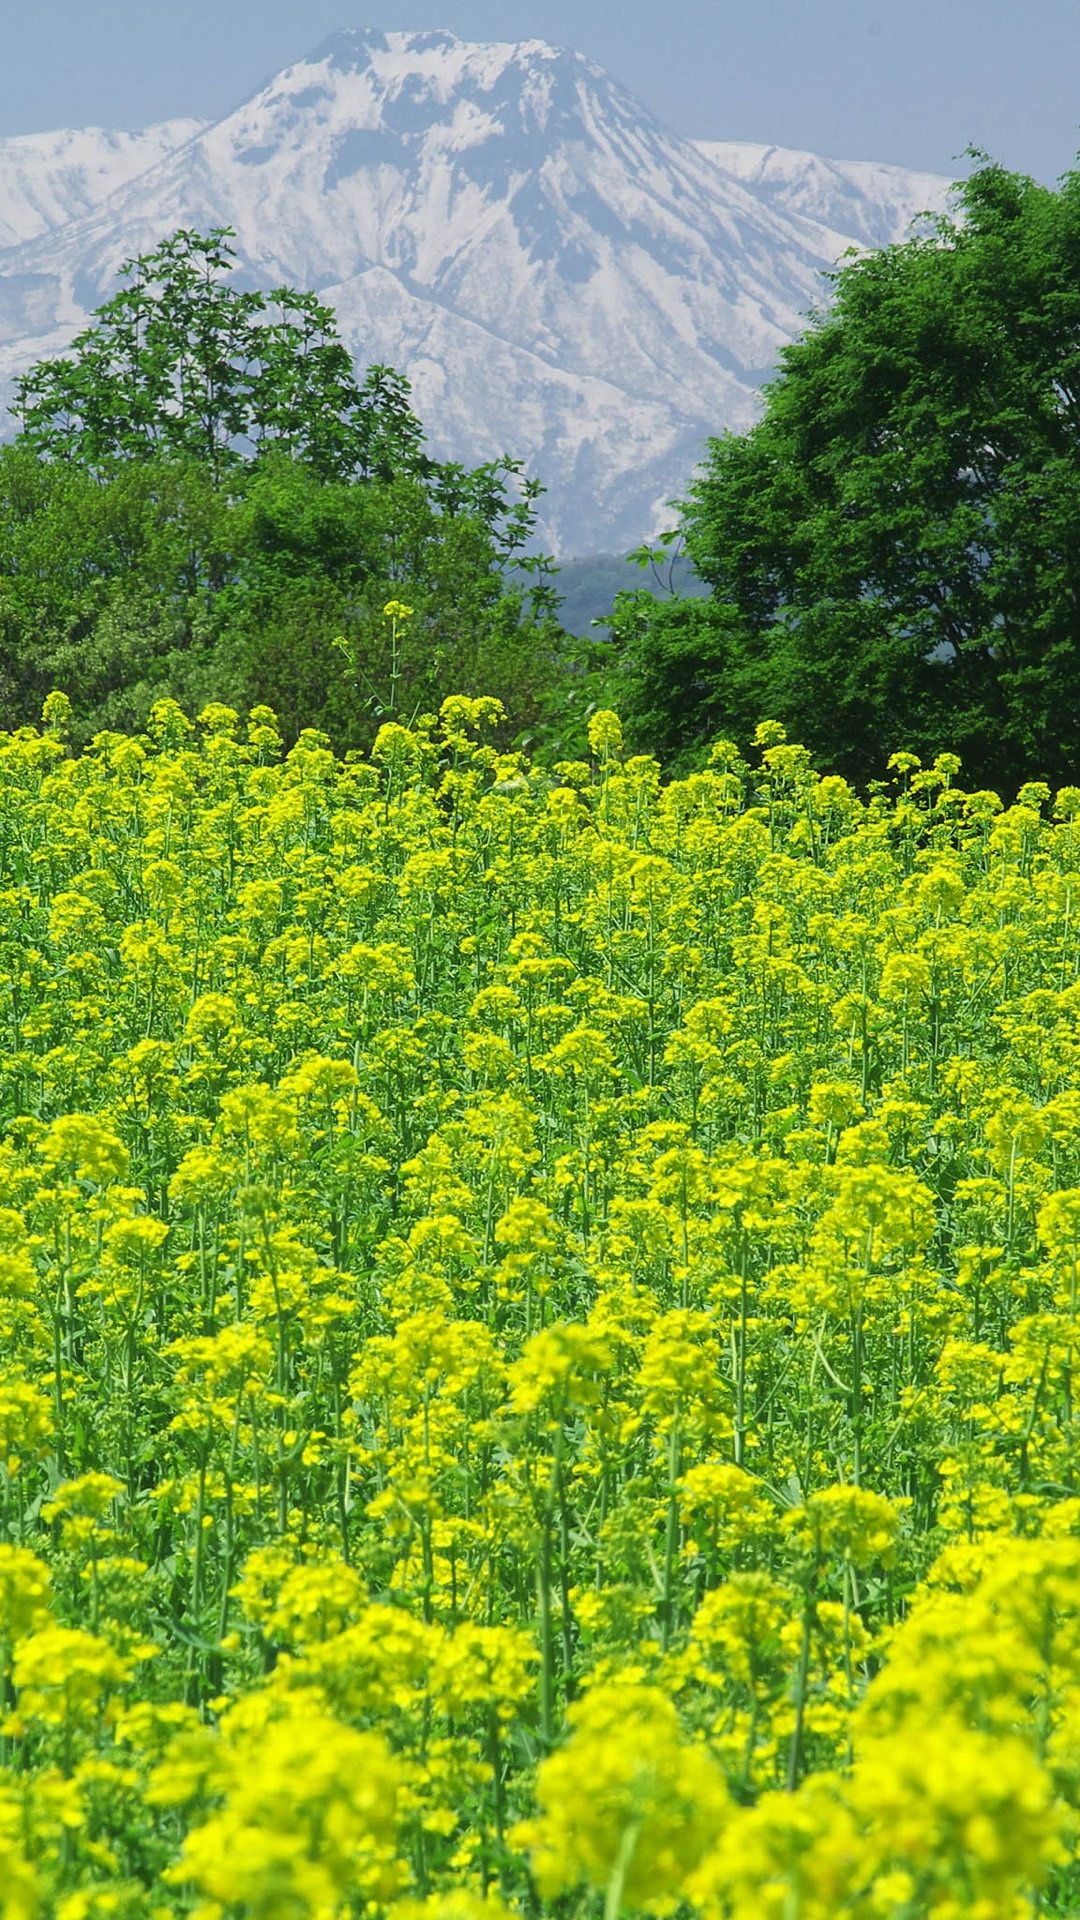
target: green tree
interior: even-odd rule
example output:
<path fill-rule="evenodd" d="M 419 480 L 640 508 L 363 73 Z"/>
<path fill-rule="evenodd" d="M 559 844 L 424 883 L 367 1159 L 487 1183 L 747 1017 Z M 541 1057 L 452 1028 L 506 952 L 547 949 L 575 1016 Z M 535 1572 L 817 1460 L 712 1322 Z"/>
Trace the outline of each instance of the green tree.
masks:
<path fill-rule="evenodd" d="M 694 568 L 713 590 L 708 602 L 648 606 L 641 595 L 622 596 L 616 621 L 622 704 L 658 752 L 686 757 L 723 732 L 745 738 L 762 718 L 781 719 L 829 765 L 859 779 L 879 775 L 893 749 L 960 752 L 968 778 L 1006 786 L 1025 776 L 1074 779 L 1080 743 L 1080 171 L 1050 190 L 971 151 L 978 166 L 954 191 L 954 212 L 898 245 L 840 265 L 830 310 L 812 315 L 803 336 L 784 351 L 760 421 L 746 433 L 715 439 L 682 507 L 682 526 Z"/>
<path fill-rule="evenodd" d="M 562 631 L 546 608 L 545 588 L 529 589 L 506 582 L 503 562 L 520 532 L 520 503 L 511 504 L 490 468 L 463 476 L 454 491 L 409 474 L 359 485 L 334 481 L 315 488 L 298 462 L 277 458 L 260 463 L 232 517 L 234 575 L 220 597 L 221 631 L 218 656 L 233 704 L 271 703 L 289 735 L 305 725 L 323 726 L 341 747 L 362 745 L 382 718 L 435 709 L 449 691 L 499 696 L 522 728 L 533 725 L 562 668 Z M 388 621 L 382 609 L 395 598 L 413 609 L 406 623 Z"/>
<path fill-rule="evenodd" d="M 38 363 L 17 381 L 14 409 L 24 443 L 44 455 L 69 461 L 100 474 L 131 458 L 194 457 L 220 481 L 233 477 L 243 461 L 270 445 L 301 459 L 323 478 L 387 476 L 392 472 L 428 470 L 421 427 L 408 403 L 408 383 L 391 368 L 375 364 L 358 383 L 348 352 L 337 334 L 333 312 L 309 292 L 282 286 L 267 294 L 237 287 L 227 278 L 235 258 L 228 227 L 204 235 L 183 228 L 120 268 L 127 285 L 102 306 L 65 356 Z"/>
<path fill-rule="evenodd" d="M 306 725 L 324 728 L 340 748 L 365 745 L 395 701 L 406 712 L 436 708 L 449 691 L 496 694 L 522 728 L 534 729 L 561 685 L 566 640 L 544 603 L 546 589 L 507 582 L 501 560 L 514 535 L 492 511 L 494 526 L 468 502 L 442 503 L 416 474 L 363 481 L 319 480 L 307 465 L 278 450 L 251 463 L 241 488 L 224 489 L 200 460 L 157 457 L 120 462 L 105 478 L 70 460 L 44 460 L 18 441 L 0 451 L 0 725 L 33 722 L 49 689 L 60 685 L 73 700 L 76 739 L 102 729 L 140 727 L 153 701 L 167 694 L 194 708 L 213 698 L 241 708 L 263 702 L 275 707 L 290 738 Z M 394 597 L 413 607 L 392 671 L 393 634 L 382 609 Z"/>
<path fill-rule="evenodd" d="M 429 456 L 403 375 L 377 364 L 358 380 L 329 310 L 308 293 L 282 287 L 267 295 L 234 286 L 228 228 L 204 236 L 184 229 L 123 268 L 128 285 L 103 306 L 64 358 L 40 363 L 18 383 L 18 441 L 0 451 L 0 698 L 10 721 L 33 720 L 49 687 L 60 684 L 75 701 L 75 735 L 140 723 L 156 697 L 275 704 L 287 729 L 325 726 L 340 746 L 362 745 L 390 707 L 435 707 L 448 692 L 495 693 L 526 727 L 552 706 L 563 648 L 545 556 L 524 556 L 542 486 L 508 457 L 471 469 Z M 381 609 L 396 597 L 415 610 L 403 635 L 388 627 Z M 514 561 L 528 584 L 507 582 Z"/>

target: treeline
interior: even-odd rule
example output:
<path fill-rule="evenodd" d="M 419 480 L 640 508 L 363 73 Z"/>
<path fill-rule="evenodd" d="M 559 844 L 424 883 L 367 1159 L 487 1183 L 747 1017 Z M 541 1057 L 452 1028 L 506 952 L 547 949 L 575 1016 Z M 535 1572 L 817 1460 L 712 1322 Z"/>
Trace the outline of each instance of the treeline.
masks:
<path fill-rule="evenodd" d="M 287 734 L 316 725 L 342 750 L 367 743 L 381 720 L 434 709 L 449 692 L 497 695 L 532 749 L 555 759 L 583 752 L 585 718 L 598 705 L 621 711 L 630 744 L 682 772 L 703 761 L 717 737 L 746 745 L 761 721 L 781 722 L 813 751 L 819 766 L 863 783 L 881 777 L 890 752 L 959 753 L 967 785 L 1080 784 L 1080 171 L 1049 190 L 971 150 L 977 165 L 931 232 L 839 267 L 831 304 L 784 353 L 755 427 L 711 440 L 670 533 L 622 562 L 600 555 L 559 568 L 530 550 L 541 486 L 511 457 L 472 470 L 430 457 L 402 376 L 378 365 L 358 380 L 329 311 L 309 292 L 244 292 L 232 285 L 229 232 L 179 233 L 125 268 L 125 285 L 62 359 L 43 362 L 19 383 L 17 441 L 0 450 L 0 706 L 6 726 L 36 719 L 44 693 L 59 685 L 74 701 L 76 735 L 141 724 L 155 698 L 273 705 Z"/>

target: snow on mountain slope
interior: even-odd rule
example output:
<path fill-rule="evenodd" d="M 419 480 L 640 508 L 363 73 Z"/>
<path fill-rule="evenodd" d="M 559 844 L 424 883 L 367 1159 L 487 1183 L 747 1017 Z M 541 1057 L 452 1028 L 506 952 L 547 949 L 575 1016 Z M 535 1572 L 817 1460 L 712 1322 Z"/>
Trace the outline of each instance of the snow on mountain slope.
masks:
<path fill-rule="evenodd" d="M 815 162 L 807 179 L 746 158 L 757 150 L 681 140 L 589 59 L 541 42 L 472 44 L 445 32 L 340 32 L 76 220 L 0 255 L 0 387 L 42 354 L 55 353 L 116 286 L 120 264 L 178 226 L 234 228 L 239 273 L 245 284 L 312 286 L 336 309 L 343 336 L 360 365 L 385 360 L 407 374 L 434 453 L 474 463 L 509 452 L 546 483 L 540 533 L 559 552 L 597 551 L 635 543 L 673 518 L 666 502 L 684 490 L 709 434 L 750 424 L 761 406 L 757 391 L 810 308 L 828 297 L 821 271 L 922 186 L 875 185 L 877 170 L 867 167 L 868 212 L 840 163 Z"/>
<path fill-rule="evenodd" d="M 913 219 L 923 212 L 945 212 L 952 182 L 944 176 L 871 161 L 842 161 L 826 159 L 806 151 L 749 143 L 698 140 L 693 143 L 703 155 L 724 172 L 752 190 L 764 203 L 814 220 L 848 239 L 848 243 L 875 249 L 904 240 Z"/>
<path fill-rule="evenodd" d="M 201 131 L 206 123 L 195 119 L 178 119 L 160 123 L 137 132 L 112 132 L 94 127 L 18 136 L 0 141 L 0 249 L 15 246 L 77 218 Z"/>

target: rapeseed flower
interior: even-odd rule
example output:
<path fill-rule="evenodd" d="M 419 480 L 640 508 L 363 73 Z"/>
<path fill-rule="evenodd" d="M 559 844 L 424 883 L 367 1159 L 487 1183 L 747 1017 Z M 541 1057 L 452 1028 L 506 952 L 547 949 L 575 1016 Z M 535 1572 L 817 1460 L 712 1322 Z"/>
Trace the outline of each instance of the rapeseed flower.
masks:
<path fill-rule="evenodd" d="M 1080 961 L 1075 793 L 965 794 L 955 756 L 894 756 L 899 795 L 861 798 L 766 721 L 752 767 L 729 742 L 684 780 L 625 750 L 617 715 L 589 717 L 589 757 L 548 771 L 497 745 L 503 710 L 471 692 L 406 726 L 390 695 L 371 754 L 342 760 L 310 729 L 285 753 L 273 714 L 156 704 L 139 739 L 111 732 L 72 754 L 65 696 L 48 701 L 42 729 L 0 736 L 0 1685 L 0 1876 L 13 1920 L 332 1919 L 361 1910 L 399 1920 L 494 1920 L 570 1907 L 778 1920 L 991 1920 L 1080 1902 L 1076 1379 L 1080 1356 Z M 384 609 L 392 653 L 414 629 L 405 584 Z"/>

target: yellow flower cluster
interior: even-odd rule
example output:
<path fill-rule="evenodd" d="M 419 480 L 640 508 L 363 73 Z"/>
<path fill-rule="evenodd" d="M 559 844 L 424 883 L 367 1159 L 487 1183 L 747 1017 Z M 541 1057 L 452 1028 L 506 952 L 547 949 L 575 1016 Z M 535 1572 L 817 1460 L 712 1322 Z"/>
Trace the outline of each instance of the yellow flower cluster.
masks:
<path fill-rule="evenodd" d="M 499 703 L 462 696 L 343 762 L 310 730 L 285 754 L 272 713 L 155 706 L 143 737 L 104 733 L 80 756 L 65 751 L 66 701 L 51 695 L 42 727 L 0 739 L 0 1920 L 617 1920 L 621 1913 L 726 1920 L 993 1920 L 1080 1911 L 1080 797 L 1030 782 L 1013 806 L 961 787 L 954 755 L 925 768 L 903 754 L 865 801 L 765 724 L 753 765 L 721 741 L 704 771 L 667 783 L 651 758 L 626 758 L 616 715 L 592 715 L 588 759 L 546 770 L 489 743 Z"/>

